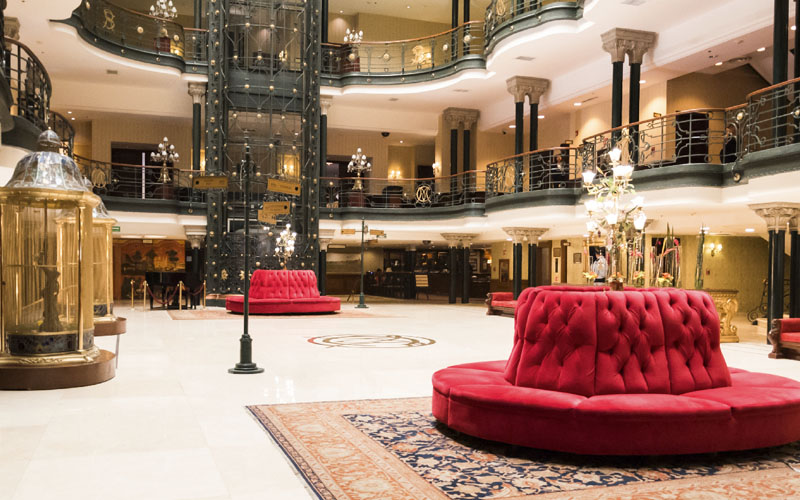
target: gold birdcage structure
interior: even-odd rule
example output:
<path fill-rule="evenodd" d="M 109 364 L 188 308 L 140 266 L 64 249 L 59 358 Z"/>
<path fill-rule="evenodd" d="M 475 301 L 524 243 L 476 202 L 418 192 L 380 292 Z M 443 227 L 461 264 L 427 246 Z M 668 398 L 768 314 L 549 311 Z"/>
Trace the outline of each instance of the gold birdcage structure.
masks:
<path fill-rule="evenodd" d="M 102 201 L 93 211 L 92 243 L 93 247 L 93 279 L 94 283 L 93 290 L 94 299 L 93 304 L 94 320 L 96 329 L 114 329 L 114 324 L 119 319 L 114 315 L 113 290 L 113 242 L 112 237 L 113 227 L 117 221 L 111 217 Z"/>
<path fill-rule="evenodd" d="M 2 277 L 2 291 L 0 295 L 0 366 L 51 367 L 99 363 L 102 354 L 94 345 L 93 301 L 94 280 L 92 211 L 100 202 L 100 198 L 89 191 L 77 166 L 72 159 L 58 153 L 62 141 L 49 129 L 39 136 L 40 151 L 28 154 L 19 161 L 9 182 L 0 191 L 0 273 Z M 82 376 L 72 369 L 68 378 L 78 380 L 73 386 L 102 381 Z M 27 386 L 23 388 L 56 387 L 51 379 L 41 387 Z M 104 368 L 103 380 L 113 377 L 113 373 Z M 31 378 L 17 373 L 13 377 Z"/>

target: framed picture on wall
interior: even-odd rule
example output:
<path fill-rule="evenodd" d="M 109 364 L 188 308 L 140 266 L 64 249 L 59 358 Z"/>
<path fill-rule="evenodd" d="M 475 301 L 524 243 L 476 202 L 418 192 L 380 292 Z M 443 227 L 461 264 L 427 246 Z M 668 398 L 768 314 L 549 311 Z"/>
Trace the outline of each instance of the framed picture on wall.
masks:
<path fill-rule="evenodd" d="M 573 253 L 573 263 L 576 264 L 581 264 L 582 262 L 582 253 L 578 252 L 574 252 L 576 253 Z"/>

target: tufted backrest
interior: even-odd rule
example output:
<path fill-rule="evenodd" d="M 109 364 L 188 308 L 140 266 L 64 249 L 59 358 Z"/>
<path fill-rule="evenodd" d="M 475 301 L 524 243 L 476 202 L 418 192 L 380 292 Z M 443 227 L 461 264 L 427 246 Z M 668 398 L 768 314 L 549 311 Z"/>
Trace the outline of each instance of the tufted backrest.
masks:
<path fill-rule="evenodd" d="M 290 299 L 301 298 L 314 298 L 320 296 L 317 286 L 317 281 L 315 272 L 310 270 L 294 270 L 288 271 L 288 296 Z"/>
<path fill-rule="evenodd" d="M 249 292 L 250 298 L 256 299 L 289 298 L 288 287 L 288 270 L 256 270 L 251 277 Z"/>
<path fill-rule="evenodd" d="M 706 292 L 671 289 L 630 290 L 615 292 L 599 287 L 540 287 L 526 289 L 519 297 L 516 312 L 514 345 L 505 370 L 505 379 L 516 385 L 566 392 L 587 396 L 603 394 L 632 393 L 668 393 L 679 394 L 696 390 L 730 385 L 730 376 L 719 346 L 719 321 L 713 302 Z"/>

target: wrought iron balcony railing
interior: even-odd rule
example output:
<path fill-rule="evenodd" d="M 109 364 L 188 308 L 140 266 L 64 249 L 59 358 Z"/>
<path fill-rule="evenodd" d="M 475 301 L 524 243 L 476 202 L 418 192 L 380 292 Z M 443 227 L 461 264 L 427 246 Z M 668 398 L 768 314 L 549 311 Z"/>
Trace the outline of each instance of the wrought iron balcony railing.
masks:
<path fill-rule="evenodd" d="M 105 197 L 150 200 L 168 200 L 172 201 L 205 203 L 205 194 L 203 190 L 192 189 L 192 179 L 200 171 L 184 170 L 172 167 L 150 166 L 110 163 L 94 160 L 75 155 L 75 160 L 85 177 L 91 180 L 95 194 Z M 163 182 L 165 173 L 168 180 Z"/>
<path fill-rule="evenodd" d="M 486 53 L 490 52 L 496 43 L 512 33 L 517 33 L 524 29 L 534 27 L 549 21 L 572 19 L 579 19 L 582 15 L 584 0 L 491 0 L 485 12 L 485 25 Z"/>
<path fill-rule="evenodd" d="M 207 63 L 206 50 L 207 30 L 197 29 L 186 29 L 178 23 L 171 20 L 159 18 L 119 6 L 106 0 L 83 1 L 73 13 L 72 21 L 77 21 L 80 25 L 92 38 L 86 41 L 99 45 L 111 43 L 117 49 L 119 54 L 152 62 L 173 65 L 195 65 Z"/>
<path fill-rule="evenodd" d="M 47 129 L 50 116 L 49 108 L 52 91 L 52 85 L 48 74 L 44 66 L 37 56 L 25 45 L 10 38 L 5 38 L 6 49 L 2 63 L 5 75 L 9 83 L 11 95 L 11 114 L 26 119 L 41 130 Z"/>
<path fill-rule="evenodd" d="M 738 106 L 730 109 L 712 108 L 693 109 L 625 125 L 585 138 L 583 142 L 584 158 L 591 166 L 602 168 L 608 164 L 607 153 L 617 145 L 623 150 L 623 158 L 628 161 L 638 170 L 685 164 L 716 164 L 733 162 L 740 158 L 742 150 L 743 120 L 736 121 L 744 107 Z"/>
<path fill-rule="evenodd" d="M 362 188 L 359 189 L 356 177 L 338 178 L 321 178 L 322 208 L 429 208 L 459 206 L 474 203 L 485 203 L 485 177 L 483 171 L 469 171 L 458 175 L 429 178 L 420 178 L 398 179 L 367 177 L 362 179 Z"/>
<path fill-rule="evenodd" d="M 538 191 L 561 188 L 573 188 L 580 187 L 580 176 L 582 161 L 582 147 L 560 147 L 543 149 L 512 156 L 490 163 L 486 168 L 486 194 L 487 198 L 517 193 Z"/>
<path fill-rule="evenodd" d="M 749 153 L 800 142 L 800 78 L 797 78 L 759 90 L 748 95 L 746 105 L 737 110 L 733 118 L 744 125 L 743 129 L 744 150 Z"/>
<path fill-rule="evenodd" d="M 53 130 L 58 135 L 62 142 L 62 153 L 68 156 L 72 156 L 74 151 L 74 145 L 75 131 L 69 120 L 62 115 L 54 111 L 49 111 L 47 126 Z"/>
<path fill-rule="evenodd" d="M 422 73 L 430 74 L 434 78 L 436 72 L 451 68 L 457 63 L 471 57 L 483 62 L 483 22 L 473 21 L 444 32 L 426 37 L 406 40 L 363 42 L 352 44 L 323 44 L 322 74 L 324 83 L 330 83 L 325 79 L 336 78 L 347 75 L 367 76 L 373 78 L 365 83 L 376 83 L 382 81 L 374 78 L 391 77 L 401 77 Z"/>

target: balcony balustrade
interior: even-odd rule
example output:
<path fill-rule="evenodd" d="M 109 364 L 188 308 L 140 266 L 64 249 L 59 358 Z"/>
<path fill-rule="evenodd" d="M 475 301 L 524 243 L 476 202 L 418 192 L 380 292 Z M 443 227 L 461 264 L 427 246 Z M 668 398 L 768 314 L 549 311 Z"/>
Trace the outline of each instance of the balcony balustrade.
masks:
<path fill-rule="evenodd" d="M 487 165 L 486 172 L 487 198 L 491 198 L 511 194 L 563 188 L 580 188 L 582 157 L 583 148 L 575 147 L 559 147 L 542 149 L 508 157 Z"/>

